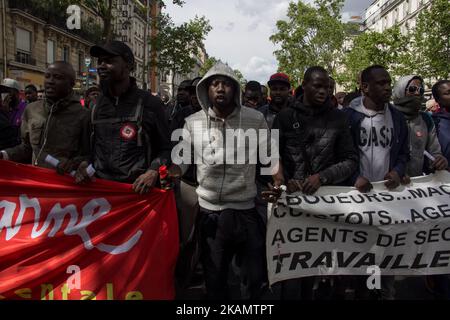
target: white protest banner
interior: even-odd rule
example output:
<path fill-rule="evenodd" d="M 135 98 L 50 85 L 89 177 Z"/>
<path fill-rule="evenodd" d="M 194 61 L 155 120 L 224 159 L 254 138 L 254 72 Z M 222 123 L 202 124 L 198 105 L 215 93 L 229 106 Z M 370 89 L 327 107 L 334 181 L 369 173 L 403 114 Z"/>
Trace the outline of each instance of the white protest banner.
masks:
<path fill-rule="evenodd" d="M 312 197 L 297 193 L 283 196 L 276 205 L 269 205 L 269 217 L 266 243 L 269 280 L 271 284 L 282 280 L 317 275 L 367 275 L 368 267 L 379 266 L 382 275 L 413 275 L 450 274 L 450 172 L 442 171 L 433 175 L 413 178 L 410 185 L 400 187 L 393 191 L 388 191 L 382 183 L 374 183 L 374 188 L 370 193 L 364 194 L 351 187 L 322 187 Z"/>

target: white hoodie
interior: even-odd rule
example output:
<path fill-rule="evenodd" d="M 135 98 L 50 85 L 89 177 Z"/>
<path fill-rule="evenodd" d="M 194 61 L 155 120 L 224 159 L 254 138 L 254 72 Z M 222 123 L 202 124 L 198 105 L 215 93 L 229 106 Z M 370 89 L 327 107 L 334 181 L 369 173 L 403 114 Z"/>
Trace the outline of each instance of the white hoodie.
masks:
<path fill-rule="evenodd" d="M 387 103 L 383 111 L 379 111 L 369 110 L 364 106 L 363 101 L 364 97 L 360 97 L 353 100 L 349 107 L 365 115 L 361 123 L 359 140 L 357 143 L 359 149 L 360 159 L 360 175 L 372 182 L 384 180 L 384 176 L 389 172 L 390 164 L 390 153 L 394 138 L 394 127 L 391 113 Z"/>
<path fill-rule="evenodd" d="M 261 129 L 269 130 L 263 114 L 256 110 L 241 106 L 241 92 L 239 83 L 231 68 L 224 64 L 219 62 L 209 70 L 197 86 L 197 94 L 199 102 L 203 110 L 196 113 L 187 118 L 184 128 L 189 137 L 182 137 L 192 146 L 203 146 L 203 151 L 215 149 L 217 140 L 213 132 L 222 133 L 228 129 L 241 129 L 245 131 L 253 128 L 257 132 Z M 197 191 L 200 206 L 206 209 L 216 211 L 227 209 L 234 209 L 243 210 L 250 209 L 255 206 L 254 199 L 256 195 L 256 185 L 255 180 L 256 164 L 249 164 L 249 160 L 242 164 L 210 164 L 206 163 L 212 158 L 197 153 L 199 148 L 194 150 L 193 156 L 203 161 L 197 165 L 197 178 L 199 185 Z M 233 80 L 237 89 L 235 93 L 234 101 L 236 105 L 235 110 L 225 119 L 218 118 L 212 108 L 212 104 L 209 99 L 207 83 L 209 78 L 218 75 L 226 76 Z M 249 141 L 243 144 L 236 141 L 234 148 L 228 150 L 236 160 L 238 155 L 249 154 Z M 220 158 L 216 152 L 214 159 Z M 200 141 L 195 141 L 196 137 L 200 137 Z M 184 171 L 187 166 L 181 166 Z"/>

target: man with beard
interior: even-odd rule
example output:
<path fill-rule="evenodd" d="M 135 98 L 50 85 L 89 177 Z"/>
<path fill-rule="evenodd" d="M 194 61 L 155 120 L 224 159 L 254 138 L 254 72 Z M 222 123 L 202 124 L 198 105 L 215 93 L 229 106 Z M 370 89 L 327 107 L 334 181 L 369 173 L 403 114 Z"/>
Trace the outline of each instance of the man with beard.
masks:
<path fill-rule="evenodd" d="M 25 163 L 31 163 L 36 166 L 51 168 L 53 167 L 44 160 L 49 155 L 59 160 L 58 173 L 69 172 L 76 168 L 78 164 L 89 157 L 89 139 L 90 135 L 89 112 L 80 106 L 79 100 L 74 95 L 72 89 L 75 83 L 75 73 L 71 65 L 62 61 L 58 61 L 49 65 L 45 73 L 45 99 L 30 103 L 25 110 L 21 127 L 21 144 L 14 147 L 1 151 L 0 158 Z"/>
<path fill-rule="evenodd" d="M 238 154 L 250 155 L 258 154 L 254 144 L 265 143 L 259 140 L 245 143 L 244 133 L 250 129 L 267 131 L 268 127 L 261 113 L 253 109 L 242 106 L 240 85 L 232 69 L 220 61 L 209 70 L 197 86 L 197 95 L 203 110 L 192 115 L 187 119 L 184 128 L 183 139 L 174 149 L 175 154 L 186 151 L 190 153 L 196 140 L 194 152 L 189 159 L 201 159 L 197 165 L 197 192 L 200 208 L 200 218 L 198 224 L 201 249 L 201 259 L 204 270 L 207 295 L 209 299 L 225 299 L 230 297 L 228 278 L 228 273 L 232 259 L 236 257 L 240 270 L 242 284 L 246 285 L 251 299 L 260 299 L 266 279 L 265 242 L 265 228 L 255 208 L 254 198 L 256 194 L 255 176 L 256 166 L 247 159 L 244 164 L 235 164 Z M 226 130 L 238 131 L 238 143 L 231 144 L 222 145 L 220 134 L 225 135 Z M 180 173 L 186 171 L 191 163 L 180 163 Z M 202 148 L 197 147 L 201 143 Z"/>
<path fill-rule="evenodd" d="M 129 76 L 134 67 L 134 56 L 131 50 L 125 43 L 118 41 L 113 41 L 102 46 L 92 46 L 90 52 L 92 57 L 98 57 L 98 71 L 100 79 L 101 92 L 92 111 L 93 139 L 93 155 L 92 159 L 96 174 L 99 178 L 126 183 L 132 183 L 134 192 L 142 194 L 148 192 L 158 180 L 158 168 L 170 160 L 171 145 L 169 140 L 167 120 L 165 116 L 162 101 L 147 91 L 138 89 L 135 78 Z M 90 178 L 86 171 L 89 162 L 83 162 L 78 169 L 76 177 L 77 183 Z"/>

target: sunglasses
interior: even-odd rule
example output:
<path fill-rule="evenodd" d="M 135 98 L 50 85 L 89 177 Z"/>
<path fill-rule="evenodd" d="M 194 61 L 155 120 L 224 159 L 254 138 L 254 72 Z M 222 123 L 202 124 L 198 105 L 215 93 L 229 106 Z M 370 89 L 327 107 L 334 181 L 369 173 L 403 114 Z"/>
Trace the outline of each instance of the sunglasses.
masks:
<path fill-rule="evenodd" d="M 424 93 L 424 88 L 420 86 L 416 86 L 412 85 L 414 86 L 409 86 L 407 89 L 409 93 L 413 94 L 414 93 L 419 92 L 420 95 L 423 95 Z"/>

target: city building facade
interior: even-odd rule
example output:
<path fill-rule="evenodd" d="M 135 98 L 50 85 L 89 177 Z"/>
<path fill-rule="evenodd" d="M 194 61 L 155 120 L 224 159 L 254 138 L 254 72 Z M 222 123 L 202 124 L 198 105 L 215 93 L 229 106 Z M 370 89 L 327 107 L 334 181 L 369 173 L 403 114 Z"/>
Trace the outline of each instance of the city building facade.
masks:
<path fill-rule="evenodd" d="M 199 47 L 197 55 L 194 56 L 195 61 L 195 65 L 188 74 L 183 74 L 173 73 L 173 71 L 161 72 L 159 75 L 160 92 L 163 92 L 169 95 L 169 97 L 174 97 L 178 89 L 179 84 L 183 81 L 187 79 L 191 80 L 200 76 L 200 71 L 208 57 L 208 56 L 204 47 Z"/>
<path fill-rule="evenodd" d="M 374 31 L 381 32 L 396 25 L 399 25 L 402 33 L 405 34 L 411 29 L 415 27 L 418 14 L 431 3 L 431 0 L 376 0 L 365 10 L 364 17 L 364 29 L 367 31 Z"/>
<path fill-rule="evenodd" d="M 136 79 L 138 87 L 141 88 L 147 89 L 149 81 L 149 74 L 148 70 L 149 54 L 150 50 L 149 46 L 150 24 L 150 1 L 128 0 L 118 0 L 113 8 L 114 26 L 114 32 L 116 39 L 125 42 L 133 51 L 135 58 L 135 69 L 132 74 Z"/>
<path fill-rule="evenodd" d="M 0 49 L 2 53 L 0 78 L 8 77 L 18 80 L 23 89 L 27 84 L 34 84 L 39 90 L 43 89 L 45 68 L 51 63 L 58 60 L 66 61 L 72 64 L 76 72 L 76 80 L 75 91 L 83 92 L 86 86 L 94 84 L 96 80 L 95 72 L 91 72 L 89 78 L 89 69 L 95 71 L 95 61 L 90 66 L 86 66 L 86 58 L 89 58 L 89 48 L 100 40 L 102 27 L 100 22 L 92 11 L 81 5 L 81 13 L 82 29 L 69 30 L 66 25 L 67 17 L 66 8 L 50 7 L 45 2 L 36 0 L 8 0 L 1 0 L 0 27 Z"/>

